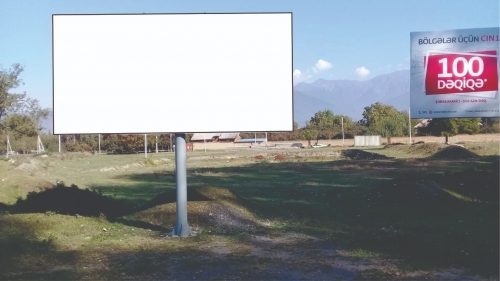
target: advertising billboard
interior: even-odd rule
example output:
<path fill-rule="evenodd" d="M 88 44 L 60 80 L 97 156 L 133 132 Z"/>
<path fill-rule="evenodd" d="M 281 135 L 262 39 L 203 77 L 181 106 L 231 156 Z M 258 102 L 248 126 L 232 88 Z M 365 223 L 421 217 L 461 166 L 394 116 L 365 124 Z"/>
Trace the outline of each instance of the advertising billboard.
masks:
<path fill-rule="evenodd" d="M 98 14 L 82 15 L 57 14 L 52 16 L 53 46 L 53 88 L 54 134 L 117 134 L 176 133 L 293 131 L 293 67 L 292 12 L 278 13 L 129 14 Z"/>
<path fill-rule="evenodd" d="M 410 101 L 411 118 L 444 118 L 467 117 L 498 117 L 500 108 L 499 89 L 499 28 L 478 28 L 428 32 L 411 32 Z"/>

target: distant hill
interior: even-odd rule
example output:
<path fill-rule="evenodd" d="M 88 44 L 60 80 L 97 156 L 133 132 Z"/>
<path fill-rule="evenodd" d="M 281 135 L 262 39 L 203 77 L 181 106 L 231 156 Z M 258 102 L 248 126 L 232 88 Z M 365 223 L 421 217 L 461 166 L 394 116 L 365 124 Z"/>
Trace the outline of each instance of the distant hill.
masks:
<path fill-rule="evenodd" d="M 348 80 L 331 80 L 319 79 L 312 83 L 299 83 L 294 88 L 294 120 L 301 125 L 312 117 L 317 111 L 328 109 L 332 110 L 334 114 L 340 114 L 349 116 L 355 120 L 361 119 L 364 108 L 378 101 L 384 104 L 391 105 L 400 110 L 408 109 L 410 101 L 409 94 L 410 70 L 402 70 L 387 74 L 380 75 L 366 81 Z"/>

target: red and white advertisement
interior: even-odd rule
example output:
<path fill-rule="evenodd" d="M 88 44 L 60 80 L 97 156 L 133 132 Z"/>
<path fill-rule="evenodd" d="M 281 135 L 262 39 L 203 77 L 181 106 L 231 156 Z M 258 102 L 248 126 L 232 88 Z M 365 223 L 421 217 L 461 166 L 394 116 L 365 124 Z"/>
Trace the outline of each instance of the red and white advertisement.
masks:
<path fill-rule="evenodd" d="M 410 107 L 412 118 L 484 117 L 499 117 L 499 65 L 498 61 L 499 47 L 498 28 L 458 30 L 435 32 L 418 32 L 410 34 L 412 42 L 411 49 Z"/>

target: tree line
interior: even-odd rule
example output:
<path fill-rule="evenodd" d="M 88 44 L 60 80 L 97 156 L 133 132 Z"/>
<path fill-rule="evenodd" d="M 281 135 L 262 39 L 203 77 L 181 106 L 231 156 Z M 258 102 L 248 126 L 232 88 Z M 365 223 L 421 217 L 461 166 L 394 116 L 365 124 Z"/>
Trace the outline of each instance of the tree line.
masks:
<path fill-rule="evenodd" d="M 316 141 L 333 139 L 352 138 L 357 135 L 379 135 L 383 137 L 398 137 L 412 135 L 452 136 L 459 134 L 499 133 L 499 118 L 449 118 L 433 119 L 424 127 L 417 129 L 413 128 L 421 121 L 415 119 L 409 120 L 408 111 L 400 111 L 392 106 L 377 102 L 364 108 L 361 119 L 357 121 L 348 116 L 336 114 L 330 109 L 321 110 L 315 113 L 305 125 L 301 127 L 295 122 L 292 132 L 268 132 L 268 141 L 294 141 L 301 140 Z M 15 93 L 14 90 L 24 83 L 20 76 L 24 69 L 21 65 L 15 64 L 7 70 L 0 67 L 0 139 L 0 152 L 6 153 L 7 147 L 6 139 L 9 135 L 12 149 L 20 153 L 26 153 L 36 148 L 37 142 L 37 136 L 41 134 L 42 128 L 41 121 L 50 115 L 52 110 L 41 107 L 38 100 L 28 97 L 26 93 Z M 144 149 L 144 135 L 120 135 L 106 134 L 101 136 L 100 148 L 104 151 L 119 153 L 133 153 Z M 99 137 L 95 135 L 66 135 L 61 137 L 63 151 L 97 151 L 99 147 Z M 158 143 L 159 150 L 170 150 L 173 142 L 169 134 L 147 135 L 148 148 L 154 151 Z M 58 152 L 59 146 L 58 136 L 46 134 L 41 136 L 45 149 Z M 266 133 L 240 133 L 241 138 L 264 138 Z M 189 142 L 192 135 L 188 134 L 186 140 Z"/>

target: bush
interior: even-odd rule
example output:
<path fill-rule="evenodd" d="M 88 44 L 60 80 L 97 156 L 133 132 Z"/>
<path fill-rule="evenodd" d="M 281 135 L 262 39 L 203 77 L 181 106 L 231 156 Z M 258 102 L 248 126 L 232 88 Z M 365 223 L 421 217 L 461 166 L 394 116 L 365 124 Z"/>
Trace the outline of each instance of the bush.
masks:
<path fill-rule="evenodd" d="M 285 159 L 284 155 L 280 154 L 279 154 L 275 156 L 275 160 L 280 161 L 281 161 L 281 162 L 285 160 Z"/>

